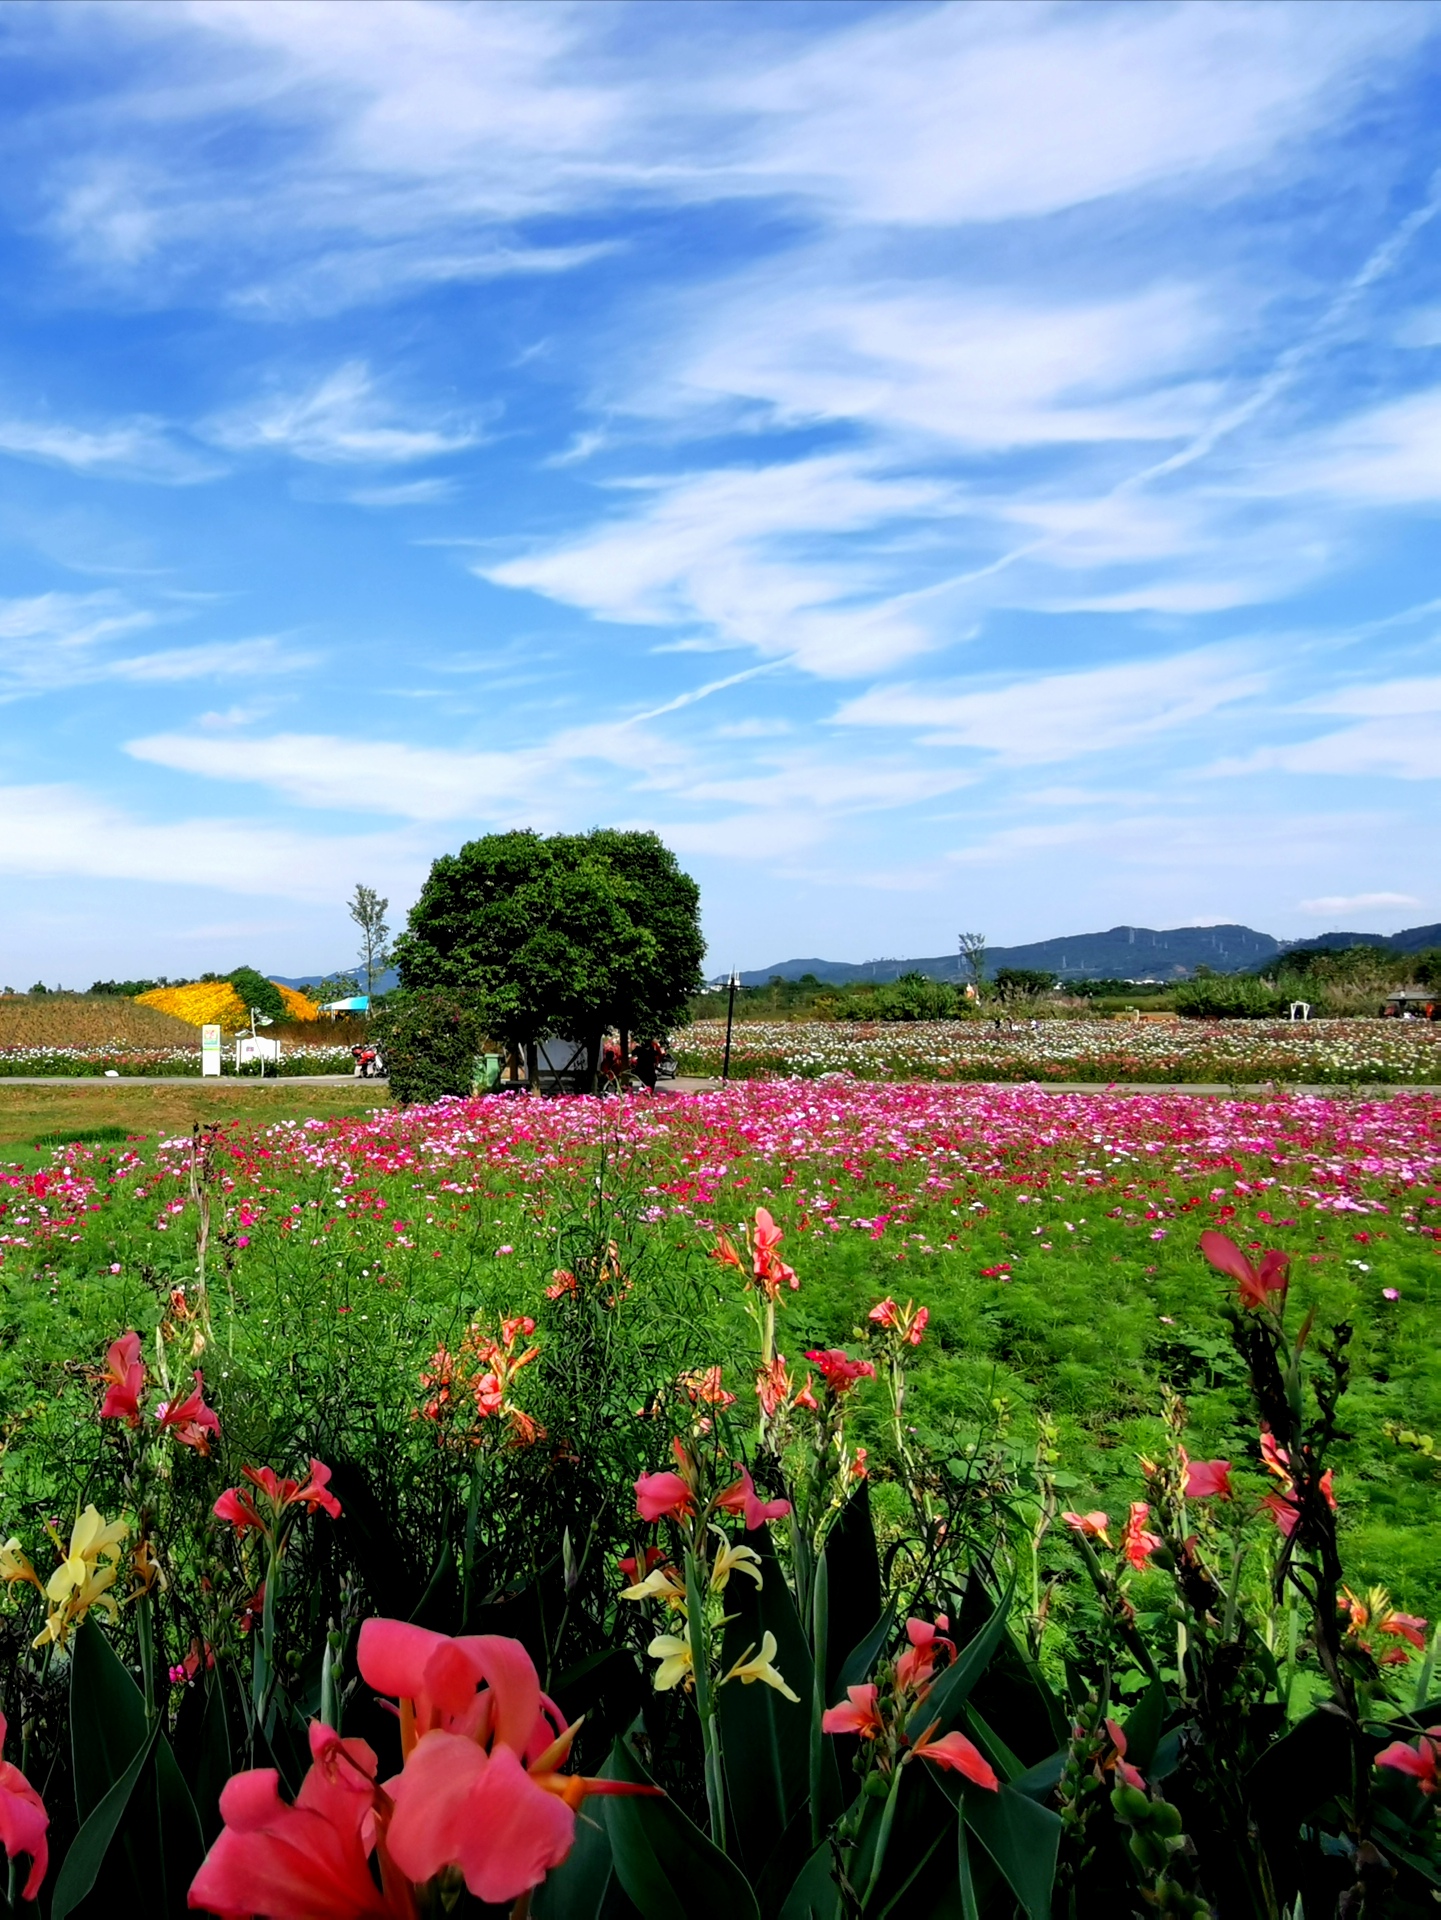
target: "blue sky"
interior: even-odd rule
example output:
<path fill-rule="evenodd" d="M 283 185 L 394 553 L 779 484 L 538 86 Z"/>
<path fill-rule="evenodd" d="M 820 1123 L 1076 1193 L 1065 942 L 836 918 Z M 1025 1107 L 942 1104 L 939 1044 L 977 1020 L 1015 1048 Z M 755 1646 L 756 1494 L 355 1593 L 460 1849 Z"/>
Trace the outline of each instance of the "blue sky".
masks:
<path fill-rule="evenodd" d="M 404 914 L 434 856 L 494 827 L 655 826 L 701 881 L 712 965 L 949 951 L 961 927 L 1005 943 L 1111 924 L 1241 920 L 1284 936 L 1441 919 L 1436 780 L 1441 776 L 1441 8 L 1431 4 L 823 5 L 121 3 L 0 10 L 0 985 L 253 965 L 299 974 L 349 958 L 345 897 L 363 879 Z"/>

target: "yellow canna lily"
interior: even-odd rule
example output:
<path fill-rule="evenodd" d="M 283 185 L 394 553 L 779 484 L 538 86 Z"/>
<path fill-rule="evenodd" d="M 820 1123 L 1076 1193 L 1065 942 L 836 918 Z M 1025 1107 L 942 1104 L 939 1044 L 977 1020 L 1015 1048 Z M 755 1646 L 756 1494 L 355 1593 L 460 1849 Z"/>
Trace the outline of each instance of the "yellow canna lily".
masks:
<path fill-rule="evenodd" d="M 130 1530 L 122 1519 L 107 1523 L 92 1504 L 79 1515 L 73 1528 L 68 1549 L 44 1588 L 53 1610 L 33 1644 L 37 1646 L 50 1642 L 61 1645 L 72 1628 L 97 1601 L 114 1615 L 119 1611 L 110 1589 L 118 1574 L 118 1548 Z M 107 1564 L 99 1564 L 103 1554 Z"/>
<path fill-rule="evenodd" d="M 685 1587 L 675 1569 L 666 1567 L 657 1567 L 642 1581 L 623 1590 L 621 1597 L 638 1602 L 653 1599 L 663 1600 L 668 1606 L 684 1611 L 686 1604 Z"/>
<path fill-rule="evenodd" d="M 777 1644 L 774 1634 L 768 1630 L 764 1633 L 759 1652 L 751 1647 L 722 1679 L 721 1684 L 737 1679 L 747 1685 L 760 1681 L 772 1687 L 794 1703 L 799 1704 L 799 1696 L 792 1691 L 772 1663 L 777 1650 Z"/>
<path fill-rule="evenodd" d="M 710 1578 L 710 1588 L 717 1593 L 724 1589 L 732 1572 L 739 1572 L 754 1580 L 759 1589 L 763 1584 L 759 1555 L 747 1544 L 731 1544 L 718 1529 L 712 1529 L 723 1542 L 713 1565 Z"/>
<path fill-rule="evenodd" d="M 646 1651 L 661 1663 L 654 1676 L 654 1687 L 660 1691 L 668 1690 L 683 1682 L 688 1685 L 693 1681 L 692 1652 L 689 1639 L 667 1634 L 655 1636 Z"/>
<path fill-rule="evenodd" d="M 0 1580 L 7 1584 L 27 1582 L 43 1592 L 43 1584 L 23 1550 L 18 1537 L 12 1537 L 0 1547 Z"/>

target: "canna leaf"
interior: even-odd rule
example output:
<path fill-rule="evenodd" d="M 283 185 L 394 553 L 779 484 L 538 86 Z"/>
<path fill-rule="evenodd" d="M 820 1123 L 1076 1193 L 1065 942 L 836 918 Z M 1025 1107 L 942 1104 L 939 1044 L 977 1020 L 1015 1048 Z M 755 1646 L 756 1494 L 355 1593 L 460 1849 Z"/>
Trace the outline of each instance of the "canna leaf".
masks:
<path fill-rule="evenodd" d="M 617 1879 L 644 1920 L 740 1920 L 760 1920 L 758 1905 L 746 1876 L 667 1798 L 615 1796 L 604 1799 L 604 1816 Z M 617 1741 L 609 1763 L 614 1778 L 647 1784 L 648 1774 L 628 1744 Z"/>

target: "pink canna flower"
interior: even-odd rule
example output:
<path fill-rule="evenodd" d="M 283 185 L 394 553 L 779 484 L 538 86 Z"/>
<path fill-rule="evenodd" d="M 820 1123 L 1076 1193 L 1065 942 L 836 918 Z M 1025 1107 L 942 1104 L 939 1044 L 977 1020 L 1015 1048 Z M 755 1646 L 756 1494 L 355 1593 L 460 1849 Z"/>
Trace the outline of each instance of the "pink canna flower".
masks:
<path fill-rule="evenodd" d="M 376 1788 L 377 1757 L 364 1741 L 342 1739 L 316 1722 L 309 1728 L 312 1763 L 293 1805 L 280 1799 L 278 1774 L 272 1769 L 256 1769 L 230 1778 L 219 1799 L 225 1828 L 210 1850 L 189 1890 L 189 1906 L 221 1915 L 261 1915 L 266 1920 L 415 1920 L 414 1892 L 390 1868 L 381 1832 L 389 1804 Z M 376 1886 L 368 1856 L 379 1844 L 383 1884 Z"/>
<path fill-rule="evenodd" d="M 156 1419 L 162 1428 L 172 1433 L 178 1443 L 194 1448 L 203 1456 L 208 1456 L 210 1435 L 220 1436 L 220 1424 L 215 1411 L 206 1405 L 203 1398 L 203 1377 L 199 1370 L 194 1373 L 195 1388 L 187 1398 L 162 1403 L 156 1410 Z"/>
<path fill-rule="evenodd" d="M 906 1620 L 906 1632 L 910 1645 L 895 1663 L 897 1684 L 904 1690 L 924 1691 L 930 1680 L 935 1663 L 943 1647 L 954 1658 L 956 1649 L 953 1642 L 946 1636 L 949 1624 L 948 1616 L 942 1615 L 932 1624 L 916 1618 Z"/>
<path fill-rule="evenodd" d="M 863 1739 L 872 1739 L 884 1730 L 884 1722 L 877 1705 L 878 1688 L 874 1683 L 847 1688 L 847 1701 L 826 1710 L 822 1717 L 822 1731 L 829 1734 L 854 1734 Z"/>
<path fill-rule="evenodd" d="M 1423 1795 L 1430 1797 L 1435 1794 L 1437 1786 L 1437 1762 L 1441 1749 L 1441 1727 L 1432 1727 L 1420 1736 L 1415 1746 L 1399 1741 L 1390 1744 L 1377 1754 L 1374 1764 L 1410 1775 Z"/>
<path fill-rule="evenodd" d="M 653 1523 L 667 1518 L 684 1521 L 694 1511 L 695 1495 L 689 1484 L 677 1472 L 664 1471 L 656 1473 L 641 1474 L 635 1483 L 638 1513 L 642 1520 Z"/>
<path fill-rule="evenodd" d="M 107 1351 L 105 1376 L 107 1391 L 99 1413 L 102 1419 L 124 1419 L 133 1429 L 140 1425 L 139 1397 L 144 1387 L 146 1371 L 141 1356 L 141 1343 L 137 1332 L 129 1331 L 111 1344 Z"/>
<path fill-rule="evenodd" d="M 341 1518 L 340 1501 L 327 1489 L 332 1471 L 317 1459 L 311 1458 L 309 1477 L 303 1484 L 291 1478 L 281 1478 L 270 1468 L 242 1467 L 242 1475 L 263 1495 L 270 1512 L 270 1519 L 261 1513 L 254 1496 L 242 1488 L 229 1489 L 218 1498 L 212 1510 L 217 1518 L 233 1525 L 241 1532 L 255 1530 L 269 1535 L 273 1524 L 281 1524 L 290 1510 L 303 1507 L 313 1513 L 318 1507 L 334 1519 Z"/>
<path fill-rule="evenodd" d="M 0 1845 L 11 1860 L 22 1854 L 30 1858 L 30 1869 L 21 1889 L 21 1897 L 28 1902 L 36 1899 L 48 1869 L 48 1815 L 40 1795 L 20 1770 L 11 1763 L 0 1759 Z M 0 1713 L 0 1749 L 3 1749 L 7 1728 L 5 1717 Z"/>
<path fill-rule="evenodd" d="M 1213 1266 L 1238 1281 L 1240 1303 L 1248 1309 L 1269 1306 L 1273 1294 L 1279 1295 L 1283 1303 L 1289 1282 L 1288 1275 L 1289 1255 L 1275 1250 L 1263 1252 L 1259 1266 L 1253 1264 L 1237 1245 L 1228 1237 L 1212 1230 L 1201 1233 L 1199 1245 L 1204 1256 Z"/>
<path fill-rule="evenodd" d="M 1229 1478 L 1231 1462 L 1223 1460 L 1196 1462 L 1187 1460 L 1184 1498 L 1191 1499 L 1217 1497 L 1228 1499 L 1233 1496 Z"/>
<path fill-rule="evenodd" d="M 763 1502 L 756 1492 L 749 1469 L 738 1463 L 740 1476 L 734 1484 L 716 1496 L 715 1505 L 720 1510 L 744 1515 L 746 1528 L 753 1531 L 769 1521 L 787 1516 L 791 1511 L 791 1503 L 783 1498 Z"/>
<path fill-rule="evenodd" d="M 922 1736 L 913 1749 L 914 1755 L 946 1769 L 958 1771 L 974 1784 L 998 1792 L 1000 1783 L 993 1769 L 975 1745 L 958 1731 L 953 1731 L 937 1739 L 931 1738 L 930 1732 Z"/>
<path fill-rule="evenodd" d="M 1086 1537 L 1100 1539 L 1105 1545 L 1110 1545 L 1108 1530 L 1111 1524 L 1109 1517 L 1103 1510 L 1093 1510 L 1085 1514 L 1068 1510 L 1061 1514 L 1062 1521 L 1074 1531 Z"/>
<path fill-rule="evenodd" d="M 761 1206 L 756 1212 L 751 1241 L 753 1274 L 756 1282 L 773 1301 L 783 1285 L 788 1284 L 792 1290 L 798 1289 L 800 1283 L 795 1271 L 779 1258 L 778 1247 L 784 1236 L 767 1209 Z"/>
<path fill-rule="evenodd" d="M 853 1361 L 841 1349 L 808 1350 L 804 1356 L 815 1365 L 826 1385 L 837 1398 L 850 1391 L 861 1378 L 874 1377 L 875 1367 L 869 1360 Z"/>
<path fill-rule="evenodd" d="M 1160 1536 L 1145 1530 L 1144 1523 L 1149 1515 L 1149 1505 L 1144 1502 L 1133 1502 L 1130 1507 L 1128 1518 L 1123 1536 L 1121 1550 L 1128 1563 L 1137 1570 L 1144 1568 L 1152 1554 L 1161 1544 Z"/>
<path fill-rule="evenodd" d="M 393 1863 L 413 1882 L 425 1882 L 448 1867 L 459 1867 L 469 1891 L 485 1904 L 510 1904 L 536 1885 L 571 1851 L 578 1804 L 591 1793 L 651 1793 L 656 1789 L 559 1773 L 575 1733 L 540 1689 L 534 1664 L 519 1642 L 497 1636 L 448 1637 L 402 1622 L 372 1618 L 363 1624 L 356 1657 L 368 1685 L 399 1700 L 404 1771 L 385 1787 L 396 1808 L 385 1837 Z"/>

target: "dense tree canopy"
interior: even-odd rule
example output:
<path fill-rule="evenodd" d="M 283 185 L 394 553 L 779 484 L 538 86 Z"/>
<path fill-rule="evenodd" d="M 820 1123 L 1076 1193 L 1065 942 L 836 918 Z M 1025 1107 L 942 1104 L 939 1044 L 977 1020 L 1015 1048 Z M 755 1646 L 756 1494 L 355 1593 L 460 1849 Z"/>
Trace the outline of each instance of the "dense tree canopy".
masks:
<path fill-rule="evenodd" d="M 600 830 L 584 835 L 541 836 L 529 830 L 485 836 L 436 861 L 394 951 L 404 990 L 446 989 L 473 1004 L 493 1034 L 523 1044 L 554 1032 L 593 1042 L 607 1026 L 657 1036 L 686 1019 L 689 997 L 700 986 L 704 946 L 698 919 L 699 889 L 654 833 Z"/>

